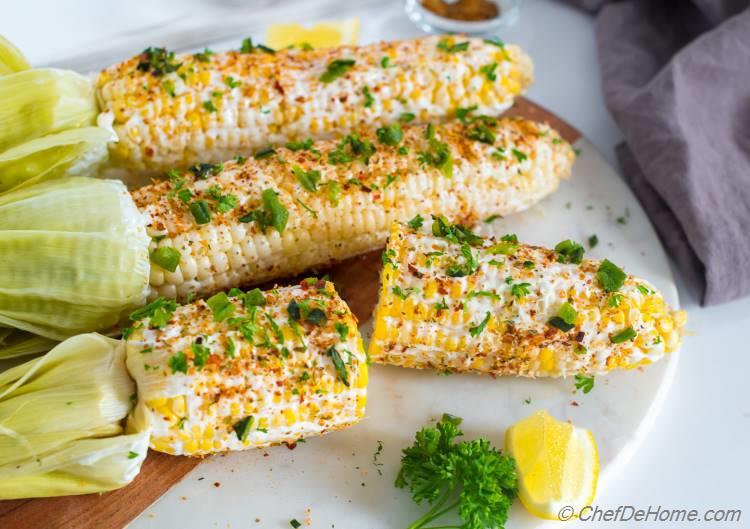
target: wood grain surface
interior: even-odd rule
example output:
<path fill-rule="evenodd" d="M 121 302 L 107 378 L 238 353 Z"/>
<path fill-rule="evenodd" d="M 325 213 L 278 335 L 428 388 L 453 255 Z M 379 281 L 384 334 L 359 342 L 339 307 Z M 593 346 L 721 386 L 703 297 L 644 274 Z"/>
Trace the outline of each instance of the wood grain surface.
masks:
<path fill-rule="evenodd" d="M 0 527 L 11 529 L 119 529 L 125 526 L 200 463 L 202 459 L 173 456 L 150 451 L 138 477 L 127 487 L 109 493 L 39 499 L 0 501 Z M 339 293 L 349 305 L 360 321 L 366 321 L 371 315 L 377 300 L 381 259 L 378 251 L 348 260 L 326 270 L 318 271 L 320 275 L 327 273 L 335 283 Z M 577 130 L 544 108 L 524 98 L 520 98 L 506 114 L 550 123 L 571 144 L 581 137 Z"/>

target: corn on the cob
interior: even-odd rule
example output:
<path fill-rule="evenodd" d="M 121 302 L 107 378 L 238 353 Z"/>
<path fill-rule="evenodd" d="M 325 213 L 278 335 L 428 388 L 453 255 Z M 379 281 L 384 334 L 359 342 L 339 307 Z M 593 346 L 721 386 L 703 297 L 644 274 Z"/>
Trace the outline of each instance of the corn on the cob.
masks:
<path fill-rule="evenodd" d="M 532 61 L 517 47 L 480 39 L 431 38 L 316 50 L 284 50 L 271 54 L 257 48 L 222 53 L 173 56 L 162 49 L 149 49 L 141 55 L 104 70 L 97 79 L 97 94 L 102 112 L 99 123 L 112 123 L 120 141 L 111 148 L 113 165 L 137 171 L 164 171 L 174 166 L 185 167 L 196 162 L 222 162 L 237 154 L 245 154 L 270 144 L 282 144 L 291 140 L 348 133 L 361 127 L 390 123 L 404 116 L 423 122 L 449 117 L 456 108 L 477 105 L 478 113 L 498 114 L 512 105 L 515 96 L 523 92 L 532 80 Z"/>
<path fill-rule="evenodd" d="M 508 214 L 525 209 L 556 189 L 561 178 L 568 177 L 574 156 L 571 147 L 546 125 L 510 118 L 496 120 L 478 118 L 468 125 L 456 122 L 442 126 L 388 127 L 337 142 L 330 140 L 306 143 L 305 148 L 268 150 L 249 159 L 213 166 L 196 166 L 186 173 L 174 173 L 171 179 L 132 192 L 137 206 L 146 214 L 152 243 L 152 257 L 159 252 L 175 256 L 165 264 L 157 258 L 151 272 L 152 299 L 158 296 L 184 299 L 188 294 L 209 295 L 221 289 L 258 283 L 344 259 L 383 246 L 393 220 L 405 221 L 418 212 L 442 214 L 454 221 L 472 222 L 493 214 Z M 479 130 L 483 141 L 476 140 Z"/>
<path fill-rule="evenodd" d="M 309 278 L 296 286 L 244 293 L 235 290 L 181 307 L 162 298 L 131 316 L 136 322 L 127 339 L 127 366 L 138 386 L 138 402 L 129 425 L 153 430 L 150 445 L 154 450 L 179 455 L 199 455 L 295 442 L 301 438 L 347 427 L 359 421 L 364 415 L 368 372 L 365 352 L 358 332 L 356 319 L 330 283 Z"/>
<path fill-rule="evenodd" d="M 552 250 L 518 244 L 514 236 L 508 235 L 501 240 L 483 239 L 436 219 L 432 235 L 395 225 L 388 242 L 380 296 L 369 353 L 373 361 L 409 367 L 535 377 L 602 374 L 616 368 L 631 368 L 648 364 L 679 347 L 686 313 L 670 309 L 660 294 L 646 281 L 628 276 L 609 261 L 581 260 L 583 247 L 567 240 Z"/>

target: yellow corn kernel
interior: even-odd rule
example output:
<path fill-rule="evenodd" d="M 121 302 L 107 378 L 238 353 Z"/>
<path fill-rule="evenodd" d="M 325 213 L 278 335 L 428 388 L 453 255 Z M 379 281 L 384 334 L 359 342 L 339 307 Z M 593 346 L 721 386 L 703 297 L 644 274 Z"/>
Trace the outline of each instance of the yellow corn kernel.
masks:
<path fill-rule="evenodd" d="M 196 439 L 191 439 L 184 443 L 184 451 L 188 454 L 196 453 L 197 452 L 199 447 L 198 442 Z"/>
<path fill-rule="evenodd" d="M 294 410 L 290 408 L 286 408 L 283 413 L 286 421 L 287 425 L 291 426 L 297 422 L 297 416 Z"/>
<path fill-rule="evenodd" d="M 355 386 L 358 388 L 366 388 L 368 384 L 368 366 L 364 363 L 360 368 L 359 374 Z"/>
<path fill-rule="evenodd" d="M 543 348 L 540 354 L 540 366 L 543 371 L 550 373 L 554 371 L 556 366 L 555 358 L 554 354 L 552 350 L 548 348 Z"/>

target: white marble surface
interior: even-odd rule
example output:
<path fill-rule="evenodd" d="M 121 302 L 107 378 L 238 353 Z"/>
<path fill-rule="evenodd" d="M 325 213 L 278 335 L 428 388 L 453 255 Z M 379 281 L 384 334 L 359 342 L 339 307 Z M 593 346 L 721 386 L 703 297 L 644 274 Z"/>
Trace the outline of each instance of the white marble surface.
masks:
<path fill-rule="evenodd" d="M 745 381 L 750 370 L 750 349 L 747 338 L 750 327 L 750 299 L 707 309 L 698 307 L 693 296 L 683 288 L 677 276 L 681 303 L 689 312 L 688 328 L 692 331 L 681 352 L 673 384 L 646 440 L 598 498 L 598 505 L 608 508 L 623 504 L 644 508 L 652 505 L 674 508 L 744 508 L 742 527 L 750 523 L 750 497 L 746 478 L 750 473 L 750 458 L 745 447 L 750 446 L 750 389 Z M 614 164 L 613 147 L 622 137 L 602 103 L 591 18 L 555 1 L 527 0 L 522 5 L 521 23 L 502 37 L 520 44 L 534 57 L 538 80 L 528 95 L 565 118 L 590 138 L 607 160 Z M 154 27 L 167 40 L 174 16 L 192 21 L 203 16 L 209 3 L 196 0 L 176 1 L 132 0 L 128 2 L 29 0 L 7 5 L 0 23 L 0 32 L 23 48 L 34 63 L 48 64 L 93 50 L 98 50 L 121 38 L 124 33 L 143 27 Z M 400 17 L 400 4 L 394 0 L 372 7 L 371 1 L 360 11 L 365 27 L 386 22 L 381 38 L 393 38 L 414 33 L 406 20 Z M 253 15 L 247 27 L 256 26 L 263 2 L 228 0 L 216 3 L 222 10 L 237 5 L 248 6 Z M 286 9 L 303 21 L 321 2 L 304 2 L 304 7 Z M 682 527 L 681 523 L 639 523 L 638 527 Z M 251 520 L 235 527 L 259 526 Z M 358 2 L 341 2 L 342 6 L 356 6 Z M 388 505 L 371 506 L 386 512 Z M 693 527 L 720 525 L 692 523 Z M 157 44 L 150 40 L 141 45 Z M 303 517 L 295 511 L 289 515 Z"/>

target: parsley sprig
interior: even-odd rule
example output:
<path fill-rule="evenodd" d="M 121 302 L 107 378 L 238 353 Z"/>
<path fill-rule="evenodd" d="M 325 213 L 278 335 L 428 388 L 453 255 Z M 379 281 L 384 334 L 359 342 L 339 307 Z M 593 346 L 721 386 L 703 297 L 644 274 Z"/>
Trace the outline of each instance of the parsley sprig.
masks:
<path fill-rule="evenodd" d="M 457 513 L 463 521 L 459 529 L 501 529 L 507 520 L 510 508 L 517 491 L 517 478 L 514 460 L 493 447 L 487 439 L 456 442 L 456 438 L 464 435 L 460 428 L 461 419 L 444 413 L 441 420 L 433 427 L 426 427 L 416 433 L 414 445 L 403 450 L 401 468 L 394 485 L 399 488 L 408 488 L 414 501 L 419 504 L 426 500 L 432 506 L 424 515 L 409 525 L 409 529 L 420 529 L 449 513 Z"/>

